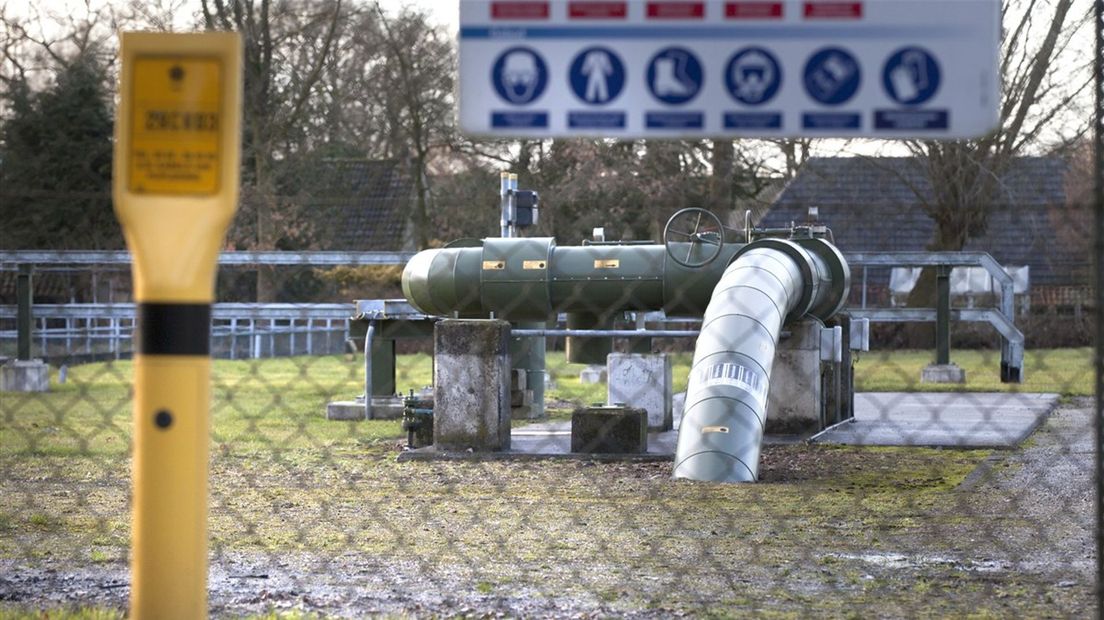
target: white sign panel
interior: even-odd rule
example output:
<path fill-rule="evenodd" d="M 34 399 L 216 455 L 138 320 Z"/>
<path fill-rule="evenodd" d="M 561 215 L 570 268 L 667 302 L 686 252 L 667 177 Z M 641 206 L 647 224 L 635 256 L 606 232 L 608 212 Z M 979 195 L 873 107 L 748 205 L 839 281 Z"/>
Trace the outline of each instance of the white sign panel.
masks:
<path fill-rule="evenodd" d="M 662 0 L 460 0 L 461 128 L 472 135 L 529 137 L 588 136 L 635 138 L 726 136 L 795 137 L 959 138 L 980 136 L 998 123 L 1000 16 L 999 0 Z"/>

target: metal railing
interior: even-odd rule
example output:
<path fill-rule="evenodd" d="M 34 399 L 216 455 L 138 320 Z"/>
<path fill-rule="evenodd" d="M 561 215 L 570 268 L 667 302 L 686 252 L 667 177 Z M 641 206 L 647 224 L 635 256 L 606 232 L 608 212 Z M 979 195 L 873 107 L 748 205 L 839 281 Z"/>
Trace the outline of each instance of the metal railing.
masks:
<path fill-rule="evenodd" d="M 937 308 L 871 308 L 865 306 L 849 309 L 853 316 L 876 322 L 936 322 L 938 334 L 937 358 L 945 361 L 949 354 L 949 321 L 983 322 L 992 325 L 1001 336 L 1001 372 L 1003 380 L 1023 380 L 1024 335 L 1015 325 L 1013 279 L 993 257 L 983 252 L 894 252 L 890 253 L 846 253 L 845 257 L 853 270 L 859 272 L 865 296 L 868 268 L 941 267 L 944 278 L 953 267 L 980 267 L 986 270 L 1000 289 L 998 308 L 952 309 L 946 286 L 940 286 Z M 246 323 L 245 333 L 256 340 L 260 335 L 258 321 L 270 322 L 264 333 L 273 338 L 277 333 L 304 334 L 309 339 L 316 330 L 293 325 L 298 320 L 344 320 L 353 315 L 351 304 L 315 304 L 308 306 L 323 315 L 304 317 L 304 306 L 292 304 L 217 304 L 215 318 L 232 322 L 227 326 L 214 325 L 213 336 L 229 337 L 231 343 L 237 343 L 238 321 Z M 403 265 L 413 256 L 413 252 L 346 252 L 334 251 L 300 252 L 264 251 L 260 252 L 226 252 L 220 255 L 219 264 L 241 266 L 272 265 L 330 266 Z M 125 251 L 1 251 L 0 270 L 26 269 L 30 266 L 53 268 L 83 265 L 125 265 L 130 263 L 130 253 Z M 72 304 L 61 306 L 34 306 L 36 317 L 55 319 L 107 319 L 106 334 L 95 334 L 111 341 L 110 350 L 117 352 L 123 329 L 110 321 L 133 317 L 133 304 Z M 39 324 L 38 340 L 51 336 L 72 342 L 73 332 Z M 17 318 L 14 307 L 0 307 L 0 318 Z M 275 325 L 275 321 L 293 321 L 289 326 Z M 231 355 L 236 355 L 239 347 L 230 344 Z M 8 332 L 0 332 L 0 342 L 9 337 Z M 322 330 L 329 333 L 333 329 L 328 323 Z M 345 312 L 339 318 L 328 312 Z M 129 340 L 129 330 L 125 330 L 125 338 Z"/>
<path fill-rule="evenodd" d="M 850 253 L 845 255 L 853 273 L 858 268 L 865 293 L 868 268 L 917 267 L 937 267 L 937 308 L 873 308 L 865 307 L 848 309 L 852 316 L 876 322 L 935 322 L 937 327 L 937 363 L 949 362 L 950 334 L 950 321 L 982 322 L 991 324 L 1001 336 L 1001 381 L 1023 382 L 1025 337 L 1014 323 L 1015 313 L 1013 279 L 992 256 L 984 252 L 893 252 L 889 253 Z M 998 308 L 966 309 L 950 309 L 949 272 L 955 267 L 983 267 L 1001 288 Z"/>
<path fill-rule="evenodd" d="M 255 266 L 259 265 L 286 266 L 294 265 L 307 266 L 332 266 L 403 265 L 413 256 L 414 252 L 393 252 L 375 251 L 369 252 L 313 251 L 296 252 L 286 251 L 268 251 L 242 252 L 221 252 L 218 265 L 233 266 Z M 131 257 L 129 251 L 70 251 L 20 250 L 16 251 L 0 251 L 0 270 L 15 270 L 21 264 L 58 266 L 87 265 L 130 265 Z"/>
<path fill-rule="evenodd" d="M 355 310 L 353 304 L 267 304 L 221 303 L 212 306 L 212 350 L 215 357 L 235 359 L 301 355 L 335 354 L 344 351 L 349 335 L 349 320 Z M 34 356 L 49 359 L 122 359 L 130 356 L 135 314 L 134 303 L 116 304 L 46 304 L 33 306 L 33 329 Z M 0 330 L 0 350 L 18 339 L 18 329 Z M 0 320 L 15 320 L 18 313 L 15 306 L 0 306 Z"/>

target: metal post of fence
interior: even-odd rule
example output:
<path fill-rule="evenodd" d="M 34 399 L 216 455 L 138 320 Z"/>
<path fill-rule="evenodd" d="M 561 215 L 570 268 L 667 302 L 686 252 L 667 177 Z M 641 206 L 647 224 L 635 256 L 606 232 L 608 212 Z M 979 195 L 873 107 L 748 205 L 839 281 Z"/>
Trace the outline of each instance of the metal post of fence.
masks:
<path fill-rule="evenodd" d="M 862 268 L 862 282 L 861 303 L 861 307 L 865 309 L 867 306 L 867 267 L 864 265 Z"/>
<path fill-rule="evenodd" d="M 1101 499 L 1104 494 L 1104 309 L 1104 233 L 1104 0 L 1095 0 L 1094 5 L 1095 55 L 1093 60 L 1094 76 L 1094 156 L 1095 265 L 1096 339 L 1095 348 L 1095 458 L 1096 574 L 1095 590 L 1098 616 L 1104 613 L 1104 504 Z"/>
<path fill-rule="evenodd" d="M 31 347 L 33 316 L 32 312 L 33 303 L 32 268 L 31 264 L 20 264 L 18 270 L 16 291 L 17 299 L 17 360 L 31 360 Z"/>
<path fill-rule="evenodd" d="M 365 335 L 364 346 L 364 350 L 365 360 L 364 364 L 365 376 L 364 386 L 365 412 L 365 419 L 372 419 L 372 394 L 373 390 L 372 371 L 372 355 L 373 339 L 375 332 L 375 321 L 370 321 Z"/>
<path fill-rule="evenodd" d="M 230 318 L 230 360 L 236 360 L 237 320 L 236 318 Z"/>
<path fill-rule="evenodd" d="M 937 290 L 936 344 L 936 365 L 948 365 L 950 361 L 950 275 L 952 268 L 946 265 L 941 265 L 936 268 Z"/>

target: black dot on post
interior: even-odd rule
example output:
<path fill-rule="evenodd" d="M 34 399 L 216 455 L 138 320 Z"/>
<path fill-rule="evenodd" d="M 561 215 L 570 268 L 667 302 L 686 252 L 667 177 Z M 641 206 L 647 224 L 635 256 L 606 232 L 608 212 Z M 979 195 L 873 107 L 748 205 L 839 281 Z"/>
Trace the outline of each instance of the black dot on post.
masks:
<path fill-rule="evenodd" d="M 169 72 L 169 77 L 173 82 L 177 82 L 181 81 L 184 77 L 185 73 L 184 68 L 178 65 L 174 65 Z"/>
<path fill-rule="evenodd" d="M 160 410 L 154 414 L 154 422 L 157 427 L 161 429 L 167 429 L 173 423 L 173 416 L 168 410 Z"/>

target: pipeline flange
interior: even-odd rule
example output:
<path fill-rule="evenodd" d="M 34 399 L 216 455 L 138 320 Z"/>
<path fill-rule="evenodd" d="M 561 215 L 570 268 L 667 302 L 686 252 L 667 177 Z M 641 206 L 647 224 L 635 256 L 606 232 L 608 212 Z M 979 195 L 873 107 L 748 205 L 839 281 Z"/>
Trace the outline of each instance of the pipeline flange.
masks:
<path fill-rule="evenodd" d="M 776 250 L 784 254 L 795 262 L 801 272 L 803 283 L 801 294 L 798 302 L 785 318 L 786 323 L 800 318 L 807 313 L 813 300 L 818 281 L 815 277 L 815 270 L 810 257 L 807 252 L 794 242 L 788 240 L 773 238 L 767 238 L 755 241 L 743 247 L 734 254 L 729 264 L 733 263 L 741 256 L 751 250 L 758 248 L 767 248 Z"/>
<path fill-rule="evenodd" d="M 823 239 L 813 238 L 794 241 L 801 247 L 815 254 L 828 269 L 829 281 L 822 283 L 827 286 L 827 290 L 821 291 L 808 313 L 822 320 L 826 320 L 839 312 L 846 304 L 850 288 L 850 270 L 845 258 L 837 247 Z"/>

